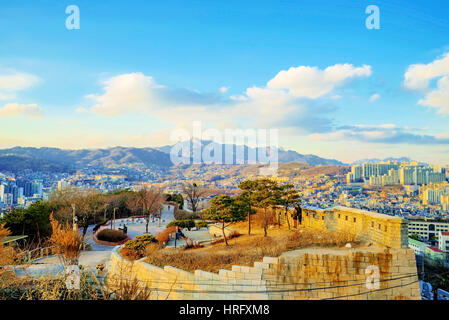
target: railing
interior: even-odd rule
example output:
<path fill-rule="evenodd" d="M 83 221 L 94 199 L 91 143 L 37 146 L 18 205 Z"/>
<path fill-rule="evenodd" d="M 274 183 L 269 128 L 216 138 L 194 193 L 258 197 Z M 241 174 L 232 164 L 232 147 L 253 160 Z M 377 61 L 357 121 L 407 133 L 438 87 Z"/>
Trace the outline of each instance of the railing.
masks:
<path fill-rule="evenodd" d="M 19 254 L 20 260 L 22 262 L 29 263 L 37 259 L 49 256 L 54 254 L 53 249 L 57 247 L 55 246 L 48 246 L 50 247 L 38 248 L 34 249 L 25 251 Z"/>

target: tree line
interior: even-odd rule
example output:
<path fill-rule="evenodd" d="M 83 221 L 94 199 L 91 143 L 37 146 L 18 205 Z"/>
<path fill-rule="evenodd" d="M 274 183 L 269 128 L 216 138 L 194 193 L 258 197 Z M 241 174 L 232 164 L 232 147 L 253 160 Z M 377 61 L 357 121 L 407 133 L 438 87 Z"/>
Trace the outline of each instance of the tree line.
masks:
<path fill-rule="evenodd" d="M 285 215 L 289 230 L 290 228 L 290 222 L 288 218 L 288 211 L 290 207 L 299 208 L 301 201 L 301 197 L 299 192 L 290 184 L 279 185 L 276 181 L 265 178 L 256 180 L 247 180 L 240 183 L 239 186 L 241 193 L 234 197 L 227 195 L 219 195 L 211 199 L 209 208 L 203 211 L 203 218 L 212 220 L 220 223 L 223 235 L 226 245 L 228 244 L 225 234 L 225 228 L 234 222 L 248 220 L 248 235 L 251 235 L 251 216 L 257 212 L 259 208 L 263 214 L 263 221 L 264 235 L 266 238 L 269 221 L 269 209 L 278 209 L 277 224 L 281 226 L 281 214 Z M 279 208 L 284 208 L 280 211 Z"/>
<path fill-rule="evenodd" d="M 88 226 L 92 224 L 103 223 L 114 218 L 128 217 L 134 215 L 144 216 L 146 220 L 146 228 L 147 232 L 150 219 L 160 217 L 163 203 L 174 202 L 176 206 L 182 208 L 184 200 L 181 194 L 164 194 L 157 188 L 143 188 L 138 191 L 122 190 L 104 194 L 94 189 L 80 189 L 72 187 L 61 190 L 56 190 L 50 194 L 47 200 L 40 200 L 25 209 L 17 208 L 5 213 L 0 220 L 0 224 L 4 224 L 10 230 L 13 235 L 28 235 L 28 242 L 40 244 L 50 237 L 52 230 L 50 222 L 50 213 L 59 222 L 63 224 L 75 222 L 80 229 L 84 238 L 87 232 Z"/>
<path fill-rule="evenodd" d="M 133 191 L 126 189 L 104 194 L 94 189 L 80 189 L 72 187 L 54 191 L 47 200 L 41 200 L 24 209 L 14 209 L 10 212 L 6 212 L 0 220 L 0 224 L 4 224 L 10 230 L 13 235 L 27 235 L 30 242 L 41 244 L 51 235 L 50 213 L 58 221 L 63 224 L 70 223 L 76 223 L 80 229 L 84 239 L 90 224 L 100 224 L 112 219 L 137 215 L 144 216 L 146 220 L 146 232 L 148 232 L 149 221 L 153 218 L 160 218 L 163 203 L 174 203 L 178 209 L 182 209 L 186 200 L 193 212 L 207 219 L 212 220 L 220 223 L 223 234 L 230 223 L 247 219 L 248 223 L 248 234 L 251 235 L 252 221 L 251 216 L 259 210 L 263 215 L 264 236 L 267 236 L 267 230 L 269 222 L 269 210 L 276 208 L 278 213 L 277 222 L 281 225 L 281 214 L 288 215 L 289 208 L 299 206 L 301 199 L 299 192 L 290 184 L 279 184 L 275 180 L 266 179 L 248 180 L 239 183 L 240 194 L 234 197 L 224 194 L 213 197 L 210 202 L 210 208 L 200 211 L 199 202 L 211 194 L 211 190 L 193 182 L 184 183 L 182 194 L 163 194 L 161 190 L 156 188 L 143 188 L 137 191 Z M 290 221 L 287 217 L 288 227 L 290 228 Z"/>

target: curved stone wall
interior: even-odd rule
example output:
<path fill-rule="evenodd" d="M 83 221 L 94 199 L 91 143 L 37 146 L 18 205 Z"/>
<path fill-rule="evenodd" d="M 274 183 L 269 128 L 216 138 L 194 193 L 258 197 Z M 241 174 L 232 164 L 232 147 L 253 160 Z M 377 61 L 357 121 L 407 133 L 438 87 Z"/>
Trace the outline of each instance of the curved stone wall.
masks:
<path fill-rule="evenodd" d="M 149 299 L 166 299 L 183 300 L 187 299 L 206 300 L 212 299 L 225 300 L 241 299 L 246 300 L 259 299 L 306 300 L 327 299 L 350 300 L 420 299 L 420 294 L 414 252 L 410 249 L 400 249 L 384 250 L 373 248 L 369 250 L 318 248 L 301 249 L 285 253 L 280 257 L 267 257 L 251 266 L 233 266 L 231 270 L 222 269 L 218 274 L 197 270 L 193 273 L 169 266 L 161 268 L 145 263 L 143 259 L 132 262 L 126 260 L 119 255 L 117 246 L 112 253 L 108 279 L 110 286 L 119 285 L 120 281 L 131 281 L 136 279 L 152 291 Z"/>

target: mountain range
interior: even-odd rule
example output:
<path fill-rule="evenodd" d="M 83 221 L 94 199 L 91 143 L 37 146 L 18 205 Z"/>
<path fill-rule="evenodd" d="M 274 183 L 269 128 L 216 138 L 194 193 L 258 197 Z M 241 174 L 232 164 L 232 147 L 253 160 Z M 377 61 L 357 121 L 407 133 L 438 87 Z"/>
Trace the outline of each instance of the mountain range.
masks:
<path fill-rule="evenodd" d="M 268 148 L 255 147 L 250 147 L 246 145 L 226 144 L 222 144 L 207 140 L 190 139 L 180 142 L 174 145 L 169 145 L 157 148 L 156 149 L 168 154 L 174 150 L 180 150 L 176 154 L 182 159 L 189 163 L 193 163 L 194 157 L 194 148 L 195 146 L 204 153 L 209 154 L 213 157 L 216 150 L 221 152 L 221 156 L 217 154 L 217 159 L 221 159 L 221 163 L 234 164 L 244 162 L 246 164 L 250 154 L 255 158 L 257 162 L 262 163 L 266 162 L 268 158 L 262 159 L 261 160 L 260 155 L 265 155 L 268 157 L 269 152 Z M 297 162 L 304 163 L 314 166 L 321 165 L 325 166 L 330 165 L 345 165 L 338 160 L 322 158 L 318 156 L 309 154 L 301 154 L 295 151 L 278 148 L 277 150 L 279 163 Z M 229 150 L 232 150 L 232 161 L 228 162 L 227 158 Z M 241 152 L 239 155 L 238 148 L 240 147 Z"/>
<path fill-rule="evenodd" d="M 55 148 L 16 147 L 7 149 L 0 149 L 0 171 L 8 171 L 15 172 L 27 169 L 46 172 L 69 172 L 83 168 L 112 169 L 123 168 L 147 170 L 167 170 L 173 166 L 170 155 L 173 146 L 162 146 L 164 147 L 152 148 L 115 147 L 104 149 L 92 149 L 70 150 Z M 304 155 L 291 150 L 278 149 L 278 159 L 279 163 L 296 162 L 305 163 L 313 166 L 324 165 L 345 165 L 338 160 L 321 158 L 315 155 Z M 193 163 L 193 144 L 196 143 L 203 151 L 205 147 L 223 151 L 222 159 L 225 160 L 225 151 L 232 147 L 234 151 L 233 163 L 237 163 L 237 149 L 236 145 L 217 144 L 210 141 L 192 141 L 181 142 L 181 144 L 191 143 L 190 153 L 180 151 L 179 156 L 189 163 Z M 258 152 L 267 151 L 243 145 L 245 159 L 253 151 L 258 160 Z M 210 154 L 214 155 L 213 150 Z"/>

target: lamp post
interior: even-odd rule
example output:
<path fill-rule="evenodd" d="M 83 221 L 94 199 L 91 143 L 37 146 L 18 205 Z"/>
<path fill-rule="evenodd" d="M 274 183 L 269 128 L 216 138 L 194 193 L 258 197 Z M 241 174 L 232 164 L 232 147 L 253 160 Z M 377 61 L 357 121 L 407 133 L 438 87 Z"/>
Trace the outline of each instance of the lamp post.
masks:
<path fill-rule="evenodd" d="M 115 224 L 116 210 L 118 208 L 115 207 L 113 211 L 113 219 L 114 227 L 115 229 Z M 111 224 L 111 229 L 112 227 L 112 222 Z"/>
<path fill-rule="evenodd" d="M 162 209 L 161 207 L 159 214 L 159 228 L 161 225 L 162 213 Z"/>
<path fill-rule="evenodd" d="M 70 205 L 72 206 L 72 210 L 73 216 L 72 220 L 73 230 L 76 231 L 77 231 L 77 226 L 76 209 L 75 204 Z"/>
<path fill-rule="evenodd" d="M 108 207 L 108 204 L 106 204 L 104 211 L 104 220 L 106 220 L 106 215 Z"/>

